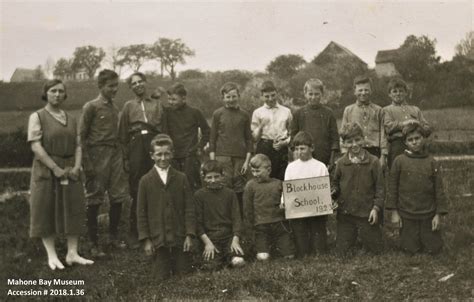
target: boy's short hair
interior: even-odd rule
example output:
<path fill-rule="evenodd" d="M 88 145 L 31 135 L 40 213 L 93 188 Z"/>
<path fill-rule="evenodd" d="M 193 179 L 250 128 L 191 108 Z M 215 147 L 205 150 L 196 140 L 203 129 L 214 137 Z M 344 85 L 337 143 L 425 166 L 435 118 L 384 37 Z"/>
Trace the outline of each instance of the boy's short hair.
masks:
<path fill-rule="evenodd" d="M 305 145 L 309 147 L 313 147 L 313 138 L 310 133 L 302 131 L 299 131 L 295 136 L 292 141 L 291 146 L 293 148 L 297 146 Z"/>
<path fill-rule="evenodd" d="M 265 155 L 260 153 L 253 156 L 250 161 L 250 167 L 256 169 L 263 167 L 271 167 L 271 163 L 270 159 Z"/>
<path fill-rule="evenodd" d="M 429 134 L 421 125 L 419 122 L 414 120 L 414 121 L 405 125 L 402 129 L 403 139 L 406 140 L 407 136 L 412 133 L 417 132 L 421 134 L 422 136 L 426 138 Z"/>
<path fill-rule="evenodd" d="M 140 72 L 137 71 L 133 73 L 127 78 L 126 82 L 130 88 L 132 84 L 131 80 L 132 81 L 133 76 L 139 76 L 144 82 L 148 82 L 147 81 L 145 74 L 144 74 Z"/>
<path fill-rule="evenodd" d="M 357 136 L 362 136 L 363 138 L 363 130 L 359 123 L 354 122 L 352 123 L 348 123 L 343 126 L 340 132 L 340 137 L 341 137 L 343 141 L 348 139 L 353 138 Z"/>
<path fill-rule="evenodd" d="M 159 86 L 159 87 L 156 88 L 150 96 L 150 98 L 155 99 L 160 99 L 162 95 L 166 93 L 165 89 L 164 88 Z"/>
<path fill-rule="evenodd" d="M 223 175 L 223 168 L 221 164 L 221 163 L 216 160 L 208 160 L 202 164 L 201 169 L 201 174 L 203 177 L 207 175 L 209 173 L 214 172 Z"/>
<path fill-rule="evenodd" d="M 277 91 L 275 84 L 274 85 L 273 81 L 267 80 L 260 85 L 260 89 L 261 93 Z"/>
<path fill-rule="evenodd" d="M 319 79 L 315 78 L 311 78 L 307 80 L 304 85 L 304 94 L 309 88 L 313 88 L 318 89 L 323 93 L 324 93 L 324 86 L 323 82 Z"/>
<path fill-rule="evenodd" d="M 392 89 L 398 88 L 402 88 L 406 91 L 408 91 L 408 86 L 406 82 L 401 78 L 392 78 L 389 82 L 387 87 L 388 91 L 388 93 L 390 93 Z"/>
<path fill-rule="evenodd" d="M 107 69 L 103 69 L 105 70 L 101 70 L 98 75 L 98 87 L 101 88 L 110 80 L 114 80 L 119 78 L 118 74 L 115 71 Z"/>
<path fill-rule="evenodd" d="M 232 82 L 227 82 L 221 87 L 220 92 L 222 96 L 223 96 L 233 90 L 236 90 L 238 94 L 240 94 L 238 85 L 236 83 Z"/>
<path fill-rule="evenodd" d="M 371 87 L 372 85 L 372 81 L 370 77 L 366 75 L 358 75 L 360 76 L 356 76 L 353 81 L 353 87 L 356 88 L 354 87 L 358 84 L 364 84 L 368 83 Z"/>
<path fill-rule="evenodd" d="M 151 140 L 150 147 L 150 152 L 154 152 L 155 151 L 155 147 L 168 146 L 169 146 L 172 151 L 174 149 L 174 145 L 172 140 L 169 135 L 163 134 L 158 134 Z"/>
<path fill-rule="evenodd" d="M 183 97 L 187 96 L 187 91 L 182 83 L 177 83 L 173 85 L 167 90 L 168 95 L 177 95 L 181 97 Z"/>
<path fill-rule="evenodd" d="M 45 82 L 43 86 L 43 91 L 41 97 L 42 100 L 46 102 L 48 101 L 47 94 L 48 90 L 54 86 L 58 85 L 59 84 L 63 84 L 65 91 L 65 95 L 64 99 L 67 99 L 67 96 L 66 87 L 62 80 L 58 79 L 53 79 Z"/>

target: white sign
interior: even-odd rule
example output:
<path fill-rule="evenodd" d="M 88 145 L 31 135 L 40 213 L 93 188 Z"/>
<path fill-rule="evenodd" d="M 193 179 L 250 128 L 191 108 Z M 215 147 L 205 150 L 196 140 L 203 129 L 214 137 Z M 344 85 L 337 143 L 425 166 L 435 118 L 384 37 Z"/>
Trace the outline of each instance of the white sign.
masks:
<path fill-rule="evenodd" d="M 283 181 L 283 194 L 285 205 L 285 215 L 287 219 L 326 215 L 333 213 L 329 176 L 324 176 L 320 177 Z"/>

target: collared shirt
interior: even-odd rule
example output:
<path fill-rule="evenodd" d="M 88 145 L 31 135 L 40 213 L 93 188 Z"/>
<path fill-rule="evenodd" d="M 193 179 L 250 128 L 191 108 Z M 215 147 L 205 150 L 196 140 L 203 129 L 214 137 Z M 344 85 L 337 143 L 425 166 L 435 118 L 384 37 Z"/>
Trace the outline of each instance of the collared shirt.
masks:
<path fill-rule="evenodd" d="M 163 169 L 159 167 L 156 165 L 154 165 L 154 167 L 158 173 L 164 185 L 165 184 L 166 186 L 168 174 L 169 168 Z"/>
<path fill-rule="evenodd" d="M 112 101 L 105 99 L 101 94 L 95 99 L 88 102 L 83 106 L 79 130 L 81 141 L 84 146 L 97 146 L 102 145 L 113 146 L 117 146 L 119 142 L 118 137 L 118 121 L 119 111 Z"/>
<path fill-rule="evenodd" d="M 290 139 L 289 135 L 289 131 L 292 119 L 292 115 L 290 109 L 277 103 L 275 107 L 270 107 L 265 104 L 254 111 L 252 115 L 251 128 L 252 133 L 254 138 L 258 139 L 258 130 L 261 125 L 264 125 L 262 129 L 261 136 L 260 138 L 264 139 L 277 141 L 280 140 L 287 140 L 288 143 Z"/>
<path fill-rule="evenodd" d="M 403 137 L 402 130 L 402 123 L 407 120 L 413 119 L 419 121 L 421 125 L 427 132 L 431 132 L 430 126 L 424 117 L 421 111 L 417 106 L 409 105 L 407 103 L 397 104 L 393 103 L 383 108 L 383 122 L 386 134 L 390 138 Z"/>
<path fill-rule="evenodd" d="M 381 149 L 381 154 L 387 154 L 387 142 L 383 126 L 382 115 L 382 108 L 374 103 L 363 104 L 358 101 L 355 103 L 347 106 L 344 111 L 341 126 L 341 130 L 347 123 L 357 123 L 363 128 L 364 142 L 364 147 L 375 147 Z M 344 147 L 341 139 L 341 152 L 343 153 L 347 152 L 347 148 Z"/>
<path fill-rule="evenodd" d="M 135 99 L 126 102 L 122 110 L 120 121 L 120 131 L 122 136 L 124 131 L 129 132 L 138 130 L 142 130 L 144 128 L 156 132 L 160 132 L 161 128 L 162 112 L 163 112 L 161 102 L 153 100 L 149 98 L 144 98 L 143 100 Z"/>

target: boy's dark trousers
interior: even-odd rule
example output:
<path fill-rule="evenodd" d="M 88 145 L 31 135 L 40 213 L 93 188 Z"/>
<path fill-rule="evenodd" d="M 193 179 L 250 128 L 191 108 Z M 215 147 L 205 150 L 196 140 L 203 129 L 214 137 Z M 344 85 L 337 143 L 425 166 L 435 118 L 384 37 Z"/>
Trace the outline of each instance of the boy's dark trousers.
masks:
<path fill-rule="evenodd" d="M 360 236 L 363 246 L 371 252 L 375 254 L 381 253 L 383 249 L 382 232 L 379 224 L 370 225 L 368 221 L 368 217 L 359 217 L 347 214 L 337 213 L 337 227 L 336 248 L 336 252 L 340 255 L 346 254 L 355 243 L 358 235 Z"/>
<path fill-rule="evenodd" d="M 211 239 L 213 244 L 219 252 L 214 254 L 214 258 L 207 261 L 203 259 L 203 269 L 210 271 L 217 270 L 229 264 L 232 258 L 232 257 L 239 256 L 231 251 L 231 246 L 233 237 L 228 237 L 230 238 L 220 239 L 221 240 Z"/>
<path fill-rule="evenodd" d="M 294 235 L 297 252 L 297 257 L 303 257 L 311 254 L 314 252 L 323 253 L 327 251 L 327 235 L 326 228 L 327 216 L 326 215 L 322 216 L 294 219 L 290 220 L 291 225 Z"/>
<path fill-rule="evenodd" d="M 388 168 L 390 169 L 393 162 L 397 156 L 403 153 L 406 148 L 407 148 L 403 138 L 401 137 L 396 137 L 392 139 L 391 139 L 388 146 L 388 155 L 387 159 L 388 163 Z"/>
<path fill-rule="evenodd" d="M 273 140 L 260 139 L 257 144 L 256 149 L 256 154 L 260 153 L 264 154 L 268 156 L 271 162 L 271 170 L 270 177 L 282 180 L 284 180 L 284 176 L 286 168 L 288 164 L 288 148 L 285 146 L 278 150 L 273 149 Z"/>
<path fill-rule="evenodd" d="M 130 194 L 132 198 L 129 221 L 130 221 L 130 229 L 131 235 L 138 239 L 137 222 L 137 204 L 138 186 L 140 178 L 150 170 L 154 164 L 150 156 L 150 143 L 155 134 L 156 133 L 149 132 L 146 134 L 142 134 L 139 130 L 131 134 L 130 142 L 128 147 L 129 151 L 129 178 Z"/>
<path fill-rule="evenodd" d="M 201 187 L 200 170 L 200 162 L 197 156 L 193 154 L 184 158 L 176 158 L 172 160 L 172 166 L 179 171 L 183 172 L 187 177 L 189 183 L 193 192 L 197 191 Z"/>
<path fill-rule="evenodd" d="M 192 264 L 191 252 L 183 252 L 183 245 L 179 245 L 175 247 L 163 247 L 157 248 L 153 257 L 153 268 L 152 268 L 154 276 L 159 282 L 168 278 L 172 275 L 180 275 L 185 274 L 191 272 L 192 267 L 191 262 Z"/>
<path fill-rule="evenodd" d="M 440 230 L 432 231 L 432 222 L 433 216 L 425 219 L 414 219 L 402 218 L 402 227 L 400 231 L 400 244 L 402 249 L 412 254 L 422 251 L 424 251 L 430 254 L 435 254 L 441 251 L 443 244 Z"/>
<path fill-rule="evenodd" d="M 259 224 L 254 227 L 255 231 L 255 248 L 257 253 L 271 253 L 271 247 L 282 257 L 291 256 L 295 254 L 294 245 L 291 239 L 291 228 L 289 222 L 285 220 L 271 223 Z"/>

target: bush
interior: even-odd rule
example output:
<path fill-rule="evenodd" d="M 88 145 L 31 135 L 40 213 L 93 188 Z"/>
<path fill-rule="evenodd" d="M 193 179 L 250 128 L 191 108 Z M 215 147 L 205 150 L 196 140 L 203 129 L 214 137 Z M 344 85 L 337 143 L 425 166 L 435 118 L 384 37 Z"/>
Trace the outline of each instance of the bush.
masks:
<path fill-rule="evenodd" d="M 33 154 L 27 142 L 27 135 L 25 131 L 20 128 L 15 132 L 11 133 L 0 133 L 0 148 L 2 156 L 0 156 L 0 167 L 24 167 L 31 166 L 33 157 Z"/>

